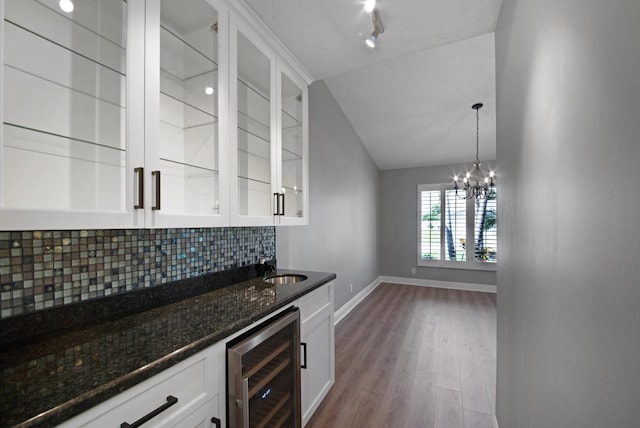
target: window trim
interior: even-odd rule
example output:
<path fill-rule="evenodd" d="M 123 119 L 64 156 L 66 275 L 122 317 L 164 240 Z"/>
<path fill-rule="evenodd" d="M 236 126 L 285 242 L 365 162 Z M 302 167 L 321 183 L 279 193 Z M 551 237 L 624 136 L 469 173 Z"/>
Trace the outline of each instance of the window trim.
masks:
<path fill-rule="evenodd" d="M 442 183 L 444 184 L 421 184 L 417 186 L 417 266 L 439 268 L 490 271 L 496 271 L 498 266 L 498 261 L 490 263 L 475 261 L 475 245 L 467 245 L 465 249 L 466 252 L 464 261 L 460 261 L 446 260 L 445 252 L 446 240 L 444 234 L 445 226 L 445 220 L 444 209 L 441 208 L 441 225 L 440 229 L 441 237 L 441 260 L 425 260 L 421 258 L 422 248 L 422 191 L 439 191 L 441 199 L 441 207 L 445 208 L 446 202 L 445 197 L 445 191 L 454 189 L 452 184 Z M 466 201 L 466 242 L 475 243 L 475 208 L 474 199 L 470 199 Z"/>

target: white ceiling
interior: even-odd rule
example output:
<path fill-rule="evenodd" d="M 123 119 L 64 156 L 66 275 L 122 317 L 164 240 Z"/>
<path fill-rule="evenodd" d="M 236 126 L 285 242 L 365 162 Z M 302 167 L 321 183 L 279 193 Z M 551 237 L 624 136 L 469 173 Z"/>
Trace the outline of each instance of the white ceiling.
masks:
<path fill-rule="evenodd" d="M 476 124 L 475 111 L 470 107 L 478 101 L 485 105 L 480 111 L 480 159 L 495 159 L 495 78 L 493 33 L 369 66 L 364 69 L 325 79 L 326 83 L 380 170 L 471 162 L 475 157 Z"/>
<path fill-rule="evenodd" d="M 363 0 L 245 0 L 280 39 L 315 79 L 324 79 L 348 119 L 380 169 L 390 169 L 469 162 L 475 157 L 475 113 L 470 106 L 481 101 L 486 105 L 480 112 L 480 159 L 495 159 L 495 79 L 493 35 L 502 0 L 378 0 L 377 4 L 386 30 L 379 38 L 375 49 L 367 48 L 363 39 L 373 31 L 370 15 L 363 11 Z"/>

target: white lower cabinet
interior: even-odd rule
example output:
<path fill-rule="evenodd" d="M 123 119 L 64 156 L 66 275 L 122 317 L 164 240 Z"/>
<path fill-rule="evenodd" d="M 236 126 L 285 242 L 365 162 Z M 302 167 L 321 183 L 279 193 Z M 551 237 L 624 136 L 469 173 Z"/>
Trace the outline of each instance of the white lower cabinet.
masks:
<path fill-rule="evenodd" d="M 219 408 L 220 402 L 220 395 L 217 395 L 216 397 L 185 417 L 172 427 L 177 428 L 222 428 L 220 417 L 211 416 L 212 412 L 211 409 L 215 408 Z"/>
<path fill-rule="evenodd" d="M 329 391 L 335 381 L 334 323 L 334 310 L 333 306 L 334 288 L 334 283 L 330 282 L 299 299 L 298 304 L 301 311 L 301 335 L 303 368 L 301 372 L 301 392 L 303 425 L 306 425 Z"/>
<path fill-rule="evenodd" d="M 193 428 L 197 427 L 216 428 L 226 427 L 226 342 L 244 333 L 291 306 L 297 305 L 301 312 L 301 342 L 305 344 L 302 349 L 301 359 L 306 367 L 301 370 L 301 389 L 303 425 L 307 423 L 335 382 L 334 332 L 334 315 L 333 311 L 334 283 L 329 282 L 289 305 L 261 319 L 240 331 L 118 395 L 61 424 L 63 428 L 87 427 L 138 426 L 144 420 L 144 426 L 162 428 Z"/>
<path fill-rule="evenodd" d="M 220 367 L 224 365 L 224 344 L 216 344 L 124 392 L 75 417 L 60 426 L 65 427 L 78 427 L 137 426 L 142 421 L 147 420 L 145 426 L 162 427 L 216 427 L 211 418 L 220 418 L 224 409 L 224 400 L 219 400 L 221 395 L 219 378 L 221 372 Z"/>

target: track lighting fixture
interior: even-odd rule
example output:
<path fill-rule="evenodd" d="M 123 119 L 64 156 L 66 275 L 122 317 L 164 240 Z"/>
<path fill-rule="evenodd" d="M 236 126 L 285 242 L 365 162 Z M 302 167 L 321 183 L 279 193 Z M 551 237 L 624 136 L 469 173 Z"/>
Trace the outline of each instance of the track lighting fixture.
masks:
<path fill-rule="evenodd" d="M 59 0 L 59 6 L 62 11 L 67 13 L 71 13 L 74 9 L 74 5 L 72 0 Z"/>
<path fill-rule="evenodd" d="M 372 22 L 374 29 L 370 36 L 365 39 L 365 44 L 371 48 L 375 48 L 378 37 L 380 34 L 384 33 L 384 28 L 380 14 L 377 8 L 373 7 L 371 15 Z"/>
<path fill-rule="evenodd" d="M 365 38 L 365 43 L 371 48 L 375 48 L 375 44 L 378 36 L 379 34 L 377 30 L 374 30 L 370 36 L 366 39 Z"/>
<path fill-rule="evenodd" d="M 376 4 L 376 0 L 366 0 L 364 3 L 364 8 L 365 12 L 370 13 L 375 9 Z"/>

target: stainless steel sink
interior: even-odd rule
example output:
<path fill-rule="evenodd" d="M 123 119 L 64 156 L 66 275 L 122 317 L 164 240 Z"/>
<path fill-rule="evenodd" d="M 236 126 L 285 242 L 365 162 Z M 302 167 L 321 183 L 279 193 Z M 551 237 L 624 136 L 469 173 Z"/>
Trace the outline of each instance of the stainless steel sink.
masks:
<path fill-rule="evenodd" d="M 296 274 L 284 274 L 282 275 L 277 275 L 269 277 L 263 279 L 264 282 L 273 285 L 286 284 L 290 284 L 295 283 L 306 280 L 308 276 Z"/>

